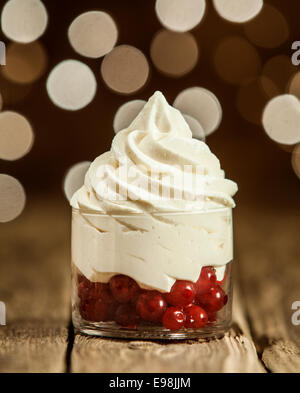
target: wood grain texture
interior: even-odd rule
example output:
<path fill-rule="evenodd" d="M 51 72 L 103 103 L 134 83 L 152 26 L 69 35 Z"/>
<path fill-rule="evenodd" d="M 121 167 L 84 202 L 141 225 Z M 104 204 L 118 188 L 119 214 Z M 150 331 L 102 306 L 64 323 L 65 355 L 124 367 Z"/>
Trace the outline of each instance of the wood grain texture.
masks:
<path fill-rule="evenodd" d="M 238 296 L 236 296 L 234 307 L 235 311 L 233 328 L 222 339 L 208 340 L 189 340 L 184 342 L 168 343 L 116 340 L 93 338 L 80 335 L 76 335 L 71 358 L 71 372 L 135 372 L 142 373 L 151 372 L 155 373 L 162 372 L 172 373 L 191 372 L 266 372 L 257 356 L 254 344 L 250 337 L 248 328 Z"/>
<path fill-rule="evenodd" d="M 245 297 L 252 335 L 266 367 L 272 372 L 300 372 L 300 326 L 294 326 L 291 321 L 292 311 L 291 307 L 293 302 L 300 300 L 300 246 L 299 237 L 300 219 L 299 208 L 295 209 L 288 206 L 283 209 L 270 209 L 266 207 L 252 211 L 247 210 L 239 211 L 236 230 L 237 257 L 241 283 Z"/>
<path fill-rule="evenodd" d="M 49 199 L 39 199 L 30 200 L 22 216 L 15 221 L 2 226 L 0 234 L 0 300 L 6 303 L 7 317 L 6 327 L 0 326 L 0 372 L 34 372 L 38 371 L 49 372 L 62 372 L 66 370 L 67 329 L 70 315 L 69 296 L 69 283 L 70 279 L 68 247 L 69 233 L 68 213 L 63 204 L 56 205 Z"/>
<path fill-rule="evenodd" d="M 16 327 L 12 326 L 0 329 L 0 372 L 64 372 L 66 368 L 66 345 L 68 336 L 68 332 L 66 328 L 55 326 L 51 327 L 48 323 L 44 328 L 39 320 L 31 326 L 25 322 L 22 326 L 19 322 Z"/>

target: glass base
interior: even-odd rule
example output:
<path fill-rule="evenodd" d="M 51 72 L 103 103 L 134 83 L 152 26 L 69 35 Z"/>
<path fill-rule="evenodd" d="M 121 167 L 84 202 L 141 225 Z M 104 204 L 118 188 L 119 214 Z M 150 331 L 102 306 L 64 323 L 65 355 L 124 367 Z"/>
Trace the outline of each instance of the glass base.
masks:
<path fill-rule="evenodd" d="M 131 339 L 138 339 L 175 340 L 200 339 L 215 338 L 221 338 L 229 330 L 230 326 L 224 326 L 223 322 L 220 326 L 216 323 L 212 326 L 207 326 L 200 329 L 181 329 L 176 331 L 172 331 L 159 326 L 145 325 L 139 325 L 136 329 L 124 328 L 114 322 L 92 322 L 83 320 L 79 315 L 73 315 L 73 323 L 76 331 L 83 334 L 94 336 L 110 338 Z"/>

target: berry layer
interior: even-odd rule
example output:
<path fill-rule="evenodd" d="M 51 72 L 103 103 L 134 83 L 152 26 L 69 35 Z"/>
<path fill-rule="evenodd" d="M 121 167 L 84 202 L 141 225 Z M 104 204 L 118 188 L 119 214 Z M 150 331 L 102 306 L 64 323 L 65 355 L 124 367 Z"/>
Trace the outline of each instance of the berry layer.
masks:
<path fill-rule="evenodd" d="M 169 292 L 164 294 L 154 290 L 144 290 L 130 277 L 123 275 L 114 275 L 107 284 L 99 283 L 93 283 L 81 275 L 78 275 L 78 302 L 79 311 L 83 319 L 93 322 L 99 322 L 114 321 L 120 325 L 129 328 L 136 328 L 145 322 L 164 327 L 170 330 L 178 330 L 182 328 L 190 328 L 195 329 L 214 324 L 218 318 L 218 313 L 227 303 L 228 297 L 221 286 L 225 283 L 220 283 L 217 279 L 215 269 L 211 267 L 203 267 L 196 283 L 184 280 L 177 280 Z"/>

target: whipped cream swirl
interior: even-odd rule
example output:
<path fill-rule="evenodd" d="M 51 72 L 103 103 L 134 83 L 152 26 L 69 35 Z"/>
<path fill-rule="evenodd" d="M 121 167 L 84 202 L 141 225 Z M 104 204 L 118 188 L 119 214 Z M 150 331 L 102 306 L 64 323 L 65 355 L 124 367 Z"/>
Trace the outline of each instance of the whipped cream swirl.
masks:
<path fill-rule="evenodd" d="M 235 207 L 232 197 L 237 191 L 236 182 L 226 179 L 218 159 L 204 142 L 192 138 L 191 130 L 180 112 L 168 104 L 162 93 L 156 92 L 149 100 L 136 118 L 129 127 L 119 132 L 113 139 L 111 150 L 99 156 L 91 165 L 85 177 L 84 185 L 74 194 L 71 200 L 71 206 L 87 211 L 95 211 L 110 215 L 117 214 L 169 212 L 175 211 L 198 211 L 214 209 L 220 207 Z"/>

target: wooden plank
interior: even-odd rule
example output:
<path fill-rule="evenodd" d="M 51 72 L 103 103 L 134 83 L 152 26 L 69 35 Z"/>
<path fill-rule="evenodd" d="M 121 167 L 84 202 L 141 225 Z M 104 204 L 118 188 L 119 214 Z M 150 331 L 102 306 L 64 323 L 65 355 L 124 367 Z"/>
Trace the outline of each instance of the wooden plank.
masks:
<path fill-rule="evenodd" d="M 65 203 L 55 204 L 50 199 L 46 200 L 38 199 L 30 200 L 22 216 L 13 222 L 2 225 L 0 235 L 0 301 L 5 302 L 7 313 L 7 323 L 6 327 L 0 326 L 0 372 L 63 372 L 66 368 L 66 355 L 68 331 L 68 325 L 70 316 L 69 303 L 70 290 L 69 247 L 69 220 L 68 209 Z"/>
<path fill-rule="evenodd" d="M 55 326 L 52 327 L 47 324 L 44 328 L 38 321 L 31 326 L 25 323 L 22 327 L 20 323 L 15 326 L 10 326 L 0 330 L 0 372 L 64 372 L 66 369 L 66 348 L 68 336 L 67 328 Z"/>
<path fill-rule="evenodd" d="M 285 206 L 284 209 L 267 208 L 257 209 L 255 213 L 248 210 L 240 210 L 237 215 L 236 236 L 237 240 L 238 262 L 242 287 L 244 291 L 251 329 L 258 350 L 267 369 L 273 372 L 300 372 L 300 326 L 294 326 L 291 321 L 292 311 L 291 307 L 293 302 L 300 300 L 300 270 L 299 263 L 300 247 L 299 236 L 300 220 L 299 207 Z"/>
<path fill-rule="evenodd" d="M 191 340 L 175 343 L 162 343 L 150 341 L 133 341 L 102 339 L 76 335 L 71 358 L 71 372 L 139 372 L 143 373 L 150 372 L 156 373 L 163 372 L 171 373 L 188 372 L 266 372 L 257 356 L 255 347 L 249 335 L 249 331 L 238 296 L 235 296 L 234 305 L 235 310 L 233 328 L 222 339 L 208 340 Z"/>

